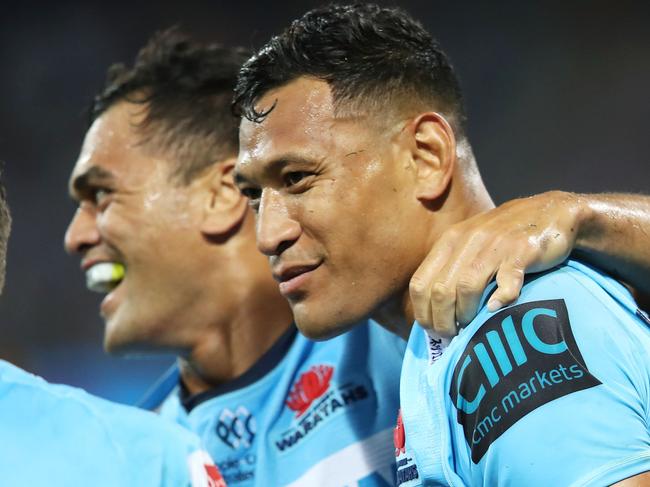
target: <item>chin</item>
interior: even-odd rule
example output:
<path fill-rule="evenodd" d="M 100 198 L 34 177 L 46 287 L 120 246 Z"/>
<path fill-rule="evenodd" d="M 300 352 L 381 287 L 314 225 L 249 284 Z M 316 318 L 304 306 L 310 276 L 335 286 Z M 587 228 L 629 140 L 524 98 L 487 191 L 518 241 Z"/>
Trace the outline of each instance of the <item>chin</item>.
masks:
<path fill-rule="evenodd" d="M 299 305 L 293 308 L 295 323 L 300 332 L 309 339 L 317 341 L 322 341 L 331 339 L 348 331 L 355 326 L 355 321 L 345 320 L 343 322 L 333 315 L 328 314 L 322 315 L 315 313 L 309 313 Z"/>
<path fill-rule="evenodd" d="M 105 352 L 111 355 L 122 356 L 136 354 L 145 350 L 146 346 L 129 331 L 129 327 L 123 325 L 115 319 L 106 321 L 106 325 L 103 344 Z"/>
<path fill-rule="evenodd" d="M 107 334 L 104 338 L 104 350 L 107 354 L 117 356 L 123 356 L 133 352 L 133 344 L 128 341 L 116 338 L 115 336 Z"/>

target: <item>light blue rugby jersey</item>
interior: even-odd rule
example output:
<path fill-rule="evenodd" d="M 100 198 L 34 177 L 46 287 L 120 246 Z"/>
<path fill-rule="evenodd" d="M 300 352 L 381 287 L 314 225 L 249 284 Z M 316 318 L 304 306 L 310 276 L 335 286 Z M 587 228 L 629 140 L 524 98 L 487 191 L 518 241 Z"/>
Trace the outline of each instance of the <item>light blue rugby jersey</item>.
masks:
<path fill-rule="evenodd" d="M 270 486 L 333 486 L 385 487 L 394 485 L 395 461 L 392 437 L 396 409 L 399 402 L 399 374 L 406 343 L 374 323 L 366 323 L 339 337 L 323 342 L 310 341 L 298 333 L 294 326 L 243 376 L 224 386 L 186 400 L 177 387 L 162 405 L 160 413 L 198 433 L 220 469 L 229 487 Z M 169 382 L 178 379 L 172 375 Z"/>
<path fill-rule="evenodd" d="M 650 330 L 647 316 L 638 310 L 629 293 L 617 282 L 579 263 L 570 261 L 565 265 L 527 280 L 517 304 L 495 313 L 489 313 L 484 306 L 478 315 L 437 360 L 430 360 L 426 334 L 417 324 L 412 331 L 402 370 L 401 400 L 405 445 L 399 427 L 396 433 L 396 453 L 398 457 L 398 480 L 404 486 L 424 485 L 601 486 L 650 470 Z"/>
<path fill-rule="evenodd" d="M 67 386 L 51 384 L 0 359 L 0 485 L 15 487 L 44 485 L 56 487 L 115 487 L 182 486 L 205 487 L 224 486 L 218 480 L 218 473 L 195 435 L 174 424 L 146 411 L 113 403 L 90 395 L 79 389 Z"/>

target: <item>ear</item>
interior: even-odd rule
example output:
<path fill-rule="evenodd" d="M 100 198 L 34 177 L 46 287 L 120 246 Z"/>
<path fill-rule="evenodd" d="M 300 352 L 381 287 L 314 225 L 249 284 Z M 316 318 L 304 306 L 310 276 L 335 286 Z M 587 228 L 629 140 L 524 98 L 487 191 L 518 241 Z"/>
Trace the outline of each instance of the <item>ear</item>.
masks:
<path fill-rule="evenodd" d="M 202 226 L 202 233 L 209 235 L 223 235 L 229 233 L 242 222 L 247 213 L 248 203 L 235 184 L 233 177 L 233 170 L 237 159 L 231 158 L 219 163 L 214 164 L 207 175 L 208 193 L 204 206 Z"/>
<path fill-rule="evenodd" d="M 449 185 L 456 163 L 456 142 L 452 128 L 443 116 L 434 112 L 426 112 L 413 119 L 411 127 L 413 138 L 412 157 L 416 166 L 417 174 L 416 197 L 423 201 L 431 201 L 436 199 L 444 193 Z"/>

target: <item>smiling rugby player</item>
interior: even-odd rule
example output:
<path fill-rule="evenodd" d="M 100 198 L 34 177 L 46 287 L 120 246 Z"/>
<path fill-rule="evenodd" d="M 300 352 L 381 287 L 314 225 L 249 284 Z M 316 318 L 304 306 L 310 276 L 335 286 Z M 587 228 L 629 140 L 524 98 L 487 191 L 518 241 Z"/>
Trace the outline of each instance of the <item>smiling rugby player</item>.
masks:
<path fill-rule="evenodd" d="M 400 485 L 606 485 L 650 470 L 650 333 L 646 317 L 623 286 L 595 269 L 574 260 L 526 280 L 518 304 L 495 313 L 485 306 L 494 285 L 482 297 L 478 315 L 448 347 L 415 324 L 409 294 L 409 280 L 444 231 L 493 208 L 464 130 L 464 115 L 458 82 L 445 54 L 421 25 L 399 10 L 360 4 L 326 7 L 309 12 L 264 46 L 243 68 L 237 85 L 235 107 L 242 117 L 236 181 L 257 213 L 257 245 L 268 257 L 301 331 L 313 338 L 329 338 L 355 328 L 357 321 L 369 316 L 410 340 L 402 370 L 401 393 L 402 417 L 395 435 Z M 647 476 L 630 480 L 643 482 Z"/>

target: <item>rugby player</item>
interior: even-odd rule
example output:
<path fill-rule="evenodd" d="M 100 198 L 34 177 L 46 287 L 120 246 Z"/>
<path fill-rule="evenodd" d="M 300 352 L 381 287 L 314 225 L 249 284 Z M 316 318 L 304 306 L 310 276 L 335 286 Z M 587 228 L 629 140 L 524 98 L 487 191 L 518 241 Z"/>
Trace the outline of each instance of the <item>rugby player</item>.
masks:
<path fill-rule="evenodd" d="M 329 6 L 309 12 L 268 43 L 243 66 L 236 89 L 235 110 L 243 116 L 240 128 L 240 150 L 235 180 L 257 214 L 257 246 L 267 255 L 300 330 L 312 338 L 330 338 L 354 328 L 357 322 L 369 316 L 410 340 L 402 368 L 401 413 L 394 436 L 400 485 L 606 485 L 631 477 L 630 482 L 645 482 L 650 468 L 650 323 L 624 286 L 595 269 L 571 260 L 526 280 L 517 305 L 495 312 L 500 303 L 487 307 L 494 284 L 481 295 L 478 314 L 451 343 L 429 335 L 413 321 L 414 314 L 409 295 L 409 281 L 443 231 L 494 208 L 464 131 L 464 115 L 458 82 L 444 53 L 421 25 L 399 10 L 358 3 L 353 6 Z"/>
<path fill-rule="evenodd" d="M 398 402 L 399 370 L 405 342 L 375 324 L 365 322 L 353 331 L 329 342 L 312 342 L 296 332 L 290 309 L 272 277 L 266 258 L 256 249 L 253 213 L 233 182 L 233 169 L 238 149 L 238 121 L 229 110 L 237 73 L 248 54 L 240 50 L 199 44 L 172 30 L 155 36 L 138 55 L 133 67 L 112 66 L 106 85 L 95 99 L 92 121 L 70 179 L 69 191 L 79 205 L 65 236 L 66 250 L 79 256 L 90 288 L 108 293 L 100 305 L 105 324 L 105 349 L 111 353 L 122 354 L 170 350 L 178 354 L 178 364 L 154 391 L 145 405 L 159 408 L 161 414 L 197 432 L 222 471 L 228 485 L 353 485 L 383 486 L 394 485 L 394 457 L 390 441 Z"/>
<path fill-rule="evenodd" d="M 221 476 L 209 457 L 200 447 L 200 441 L 194 434 L 151 413 L 134 408 L 109 402 L 68 386 L 51 384 L 0 359 L 0 430 L 3 442 L 0 446 L 0 486 L 27 486 L 44 485 L 60 487 L 114 486 L 160 486 L 225 487 Z M 3 187 L 0 183 L 0 292 L 4 284 L 7 243 L 11 220 Z"/>

